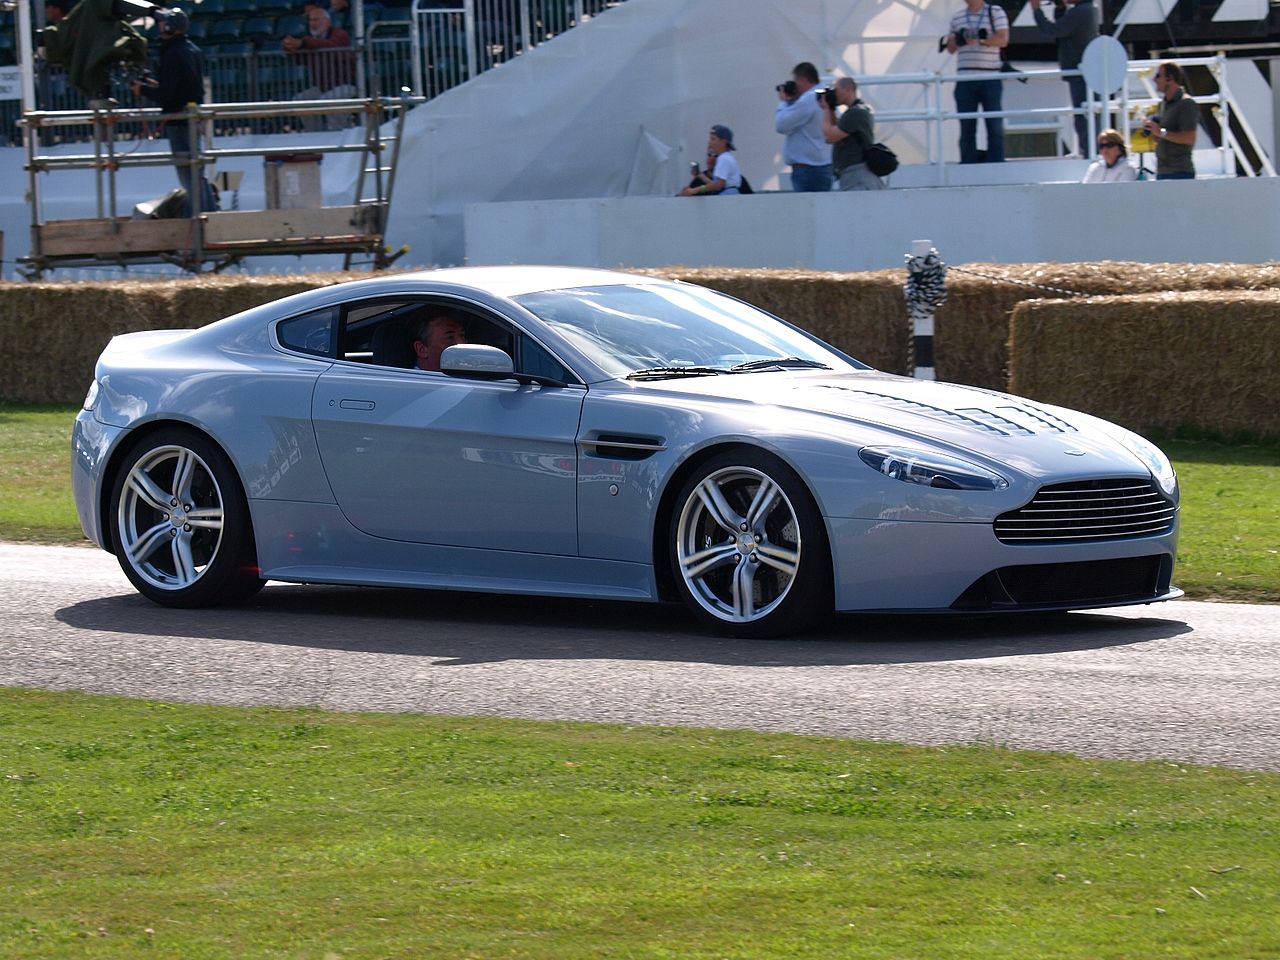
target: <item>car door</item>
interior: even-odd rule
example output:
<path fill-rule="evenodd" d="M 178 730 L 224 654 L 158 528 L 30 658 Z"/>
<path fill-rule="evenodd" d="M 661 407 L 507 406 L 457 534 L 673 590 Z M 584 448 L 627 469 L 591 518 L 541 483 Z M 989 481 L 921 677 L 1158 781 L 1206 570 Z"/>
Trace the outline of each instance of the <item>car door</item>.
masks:
<path fill-rule="evenodd" d="M 422 543 L 567 556 L 577 555 L 576 485 L 576 435 L 586 390 L 580 385 L 557 387 L 458 378 L 435 372 L 375 365 L 355 350 L 340 351 L 338 361 L 318 379 L 313 400 L 313 421 L 324 467 L 341 510 L 353 526 L 373 536 Z M 491 324 L 475 343 L 507 338 L 518 358 L 524 350 L 523 334 L 500 319 L 470 308 L 465 313 L 471 330 Z M 357 347 L 371 338 L 367 332 L 346 339 Z"/>

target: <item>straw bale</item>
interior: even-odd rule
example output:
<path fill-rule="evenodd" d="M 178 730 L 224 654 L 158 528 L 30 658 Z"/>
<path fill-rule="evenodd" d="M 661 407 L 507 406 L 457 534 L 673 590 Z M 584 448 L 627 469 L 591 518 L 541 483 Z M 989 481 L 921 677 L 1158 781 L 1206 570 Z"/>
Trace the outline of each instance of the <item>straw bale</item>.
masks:
<path fill-rule="evenodd" d="M 1061 299 L 1070 295 L 1042 288 L 1047 287 L 1094 295 L 1122 295 L 1157 291 L 1224 290 L 1260 290 L 1280 288 L 1280 264 L 1224 264 L 1146 263 L 1112 261 L 1092 263 L 1000 264 L 962 264 L 949 267 L 947 277 L 948 301 L 937 311 L 934 338 L 935 362 L 938 379 L 1004 390 L 1007 382 L 1009 318 L 1017 305 L 1032 298 Z"/>
<path fill-rule="evenodd" d="M 787 269 L 747 269 L 671 267 L 637 272 L 700 284 L 751 303 L 805 329 L 848 354 L 879 369 L 902 374 L 910 372 L 911 331 L 906 316 L 902 290 L 904 278 L 901 271 L 881 271 L 870 273 L 842 273 Z"/>
<path fill-rule="evenodd" d="M 1280 320 L 1280 289 L 1245 291 L 1168 291 L 1150 295 L 1026 302 L 1014 309 L 1011 339 L 1011 390 L 1020 395 L 1089 412 L 1139 431 L 1205 431 L 1226 436 L 1243 435 L 1280 440 Z"/>
<path fill-rule="evenodd" d="M 252 307 L 298 292 L 352 278 L 351 274 L 315 274 L 311 275 L 208 275 L 186 278 L 142 278 L 86 283 L 13 283 L 0 285 L 0 399 L 18 402 L 75 402 L 81 400 L 91 379 L 97 357 L 114 335 L 142 330 L 176 328 L 195 328 Z"/>
<path fill-rule="evenodd" d="M 112 337 L 121 333 L 174 326 L 169 299 L 162 285 L 143 282 L 124 282 L 107 287 L 64 284 L 14 284 L 0 292 L 0 398 L 21 402 L 74 402 L 82 399 L 91 380 L 96 358 Z"/>

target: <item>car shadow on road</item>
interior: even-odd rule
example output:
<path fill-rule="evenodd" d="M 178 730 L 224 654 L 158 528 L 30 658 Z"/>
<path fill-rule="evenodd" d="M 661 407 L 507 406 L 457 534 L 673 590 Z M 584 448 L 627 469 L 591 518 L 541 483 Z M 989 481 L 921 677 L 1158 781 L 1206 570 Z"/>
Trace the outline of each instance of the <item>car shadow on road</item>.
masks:
<path fill-rule="evenodd" d="M 88 600 L 57 610 L 57 620 L 79 629 L 151 636 L 237 641 L 426 657 L 443 666 L 521 660 L 634 660 L 768 666 L 826 666 L 940 662 L 999 657 L 1055 654 L 1165 640 L 1191 631 L 1171 603 L 1157 608 L 1163 616 L 1118 616 L 1101 613 L 935 616 L 841 615 L 805 637 L 779 640 L 743 640 L 712 636 L 700 628 L 683 606 L 375 588 L 271 585 L 243 608 L 176 610 L 159 607 L 134 594 Z"/>

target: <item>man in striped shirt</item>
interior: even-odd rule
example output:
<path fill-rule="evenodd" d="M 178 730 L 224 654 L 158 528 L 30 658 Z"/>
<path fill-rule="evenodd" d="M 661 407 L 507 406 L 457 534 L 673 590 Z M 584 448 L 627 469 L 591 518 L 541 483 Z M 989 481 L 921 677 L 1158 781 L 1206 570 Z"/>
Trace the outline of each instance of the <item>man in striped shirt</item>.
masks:
<path fill-rule="evenodd" d="M 1008 45 L 1009 27 L 1007 15 L 1001 7 L 978 0 L 966 0 L 966 7 L 952 18 L 945 44 L 947 51 L 956 55 L 956 71 L 960 74 L 973 74 L 972 78 L 957 81 L 955 91 L 957 113 L 976 113 L 980 106 L 985 113 L 1002 111 L 1001 49 Z M 986 162 L 1000 162 L 1004 160 L 1004 126 L 1002 117 L 986 117 L 985 122 L 987 135 Z M 977 146 L 977 119 L 961 119 L 960 154 L 962 163 L 976 163 L 981 159 Z"/>

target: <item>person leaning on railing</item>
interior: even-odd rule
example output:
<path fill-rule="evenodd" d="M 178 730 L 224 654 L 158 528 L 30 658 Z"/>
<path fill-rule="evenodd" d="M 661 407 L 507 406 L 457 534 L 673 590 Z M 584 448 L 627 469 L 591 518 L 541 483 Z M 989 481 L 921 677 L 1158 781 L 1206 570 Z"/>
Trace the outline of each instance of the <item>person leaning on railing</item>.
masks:
<path fill-rule="evenodd" d="M 328 10 L 329 0 L 307 0 L 303 7 L 309 31 L 301 37 L 285 36 L 280 45 L 292 57 L 304 64 L 307 68 L 310 86 L 294 96 L 292 100 L 316 100 L 347 99 L 355 96 L 354 75 L 354 62 L 350 36 L 346 30 L 333 25 Z M 341 115 L 303 117 L 303 127 L 310 131 L 323 129 L 336 130 L 350 125 L 350 117 Z"/>
<path fill-rule="evenodd" d="M 1137 180 L 1137 170 L 1128 160 L 1126 143 L 1117 129 L 1106 129 L 1099 134 L 1097 145 L 1099 159 L 1091 164 L 1082 180 L 1083 183 L 1121 182 Z"/>

